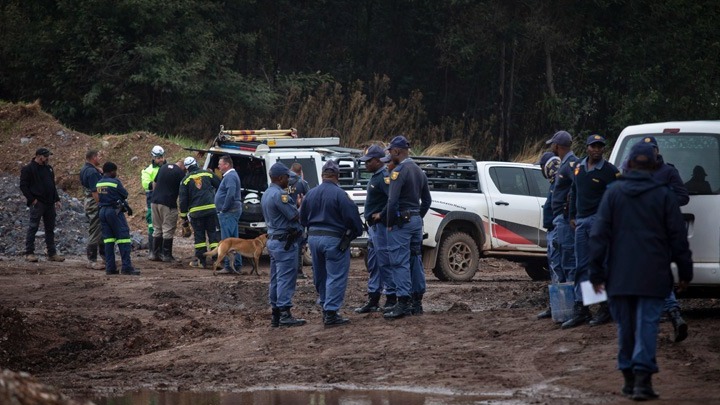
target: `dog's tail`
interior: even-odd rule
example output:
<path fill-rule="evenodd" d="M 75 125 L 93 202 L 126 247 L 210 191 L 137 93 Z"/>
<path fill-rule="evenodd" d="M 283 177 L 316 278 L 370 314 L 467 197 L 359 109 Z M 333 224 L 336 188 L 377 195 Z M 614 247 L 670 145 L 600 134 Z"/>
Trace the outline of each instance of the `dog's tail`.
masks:
<path fill-rule="evenodd" d="M 204 253 L 204 256 L 209 257 L 209 256 L 213 256 L 217 255 L 218 249 L 219 246 L 217 247 L 211 251 Z"/>

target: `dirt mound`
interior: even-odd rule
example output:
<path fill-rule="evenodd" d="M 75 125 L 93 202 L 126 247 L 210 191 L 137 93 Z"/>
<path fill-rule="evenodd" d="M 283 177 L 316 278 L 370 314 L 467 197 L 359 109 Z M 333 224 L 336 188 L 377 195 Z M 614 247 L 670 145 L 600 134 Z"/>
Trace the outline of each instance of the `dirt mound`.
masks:
<path fill-rule="evenodd" d="M 7 370 L 3 370 L 0 374 L 0 403 L 5 404 L 30 405 L 81 405 L 79 404 L 91 405 L 93 402 L 78 402 L 67 397 L 52 387 L 41 384 L 33 377 L 26 373 L 17 373 Z"/>
<path fill-rule="evenodd" d="M 144 220 L 146 209 L 145 197 L 140 182 L 140 171 L 150 163 L 150 151 L 153 145 L 161 145 L 166 151 L 166 156 L 169 161 L 175 161 L 192 153 L 184 150 L 182 147 L 154 134 L 142 131 L 125 134 L 87 135 L 65 127 L 49 114 L 43 112 L 39 103 L 25 104 L 0 103 L 0 155 L 7 157 L 0 160 L 0 175 L 13 176 L 7 181 L 14 182 L 15 191 L 2 192 L 4 197 L 8 195 L 22 196 L 18 186 L 20 169 L 33 158 L 35 150 L 40 147 L 47 147 L 54 153 L 50 160 L 55 172 L 58 189 L 63 191 L 68 195 L 62 197 L 64 204 L 66 199 L 74 204 L 72 198 L 82 201 L 82 191 L 79 179 L 79 171 L 85 161 L 85 152 L 90 149 L 100 150 L 102 162 L 113 161 L 119 166 L 119 177 L 129 192 L 129 201 L 136 214 L 129 221 L 131 229 L 140 230 L 146 234 L 146 226 Z"/>

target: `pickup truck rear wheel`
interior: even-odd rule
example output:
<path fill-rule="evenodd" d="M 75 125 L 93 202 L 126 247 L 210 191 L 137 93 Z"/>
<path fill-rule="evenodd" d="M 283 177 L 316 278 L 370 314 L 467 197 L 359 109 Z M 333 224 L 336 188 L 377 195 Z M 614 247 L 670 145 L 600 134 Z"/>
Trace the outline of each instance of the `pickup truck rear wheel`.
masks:
<path fill-rule="evenodd" d="M 454 232 L 444 237 L 441 242 L 439 248 L 436 267 L 433 270 L 434 274 L 442 281 L 468 281 L 472 279 L 478 268 L 479 264 L 479 251 L 476 242 L 469 234 L 462 232 Z"/>

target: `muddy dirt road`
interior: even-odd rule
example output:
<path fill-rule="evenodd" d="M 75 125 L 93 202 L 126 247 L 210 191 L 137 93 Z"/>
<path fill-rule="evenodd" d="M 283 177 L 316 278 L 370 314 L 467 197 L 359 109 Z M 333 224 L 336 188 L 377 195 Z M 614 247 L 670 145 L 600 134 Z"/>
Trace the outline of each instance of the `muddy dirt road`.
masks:
<path fill-rule="evenodd" d="M 136 266 L 143 271 L 142 276 L 104 276 L 104 272 L 85 269 L 82 257 L 69 257 L 65 263 L 25 263 L 19 256 L 0 259 L 0 319 L 2 367 L 27 371 L 75 398 L 91 398 L 97 395 L 143 388 L 164 390 L 229 391 L 262 386 L 303 385 L 307 386 L 420 387 L 472 394 L 485 394 L 491 403 L 629 403 L 619 395 L 621 375 L 614 369 L 616 346 L 614 326 L 580 327 L 563 332 L 552 321 L 534 319 L 547 302 L 545 283 L 529 281 L 522 268 L 502 260 L 484 259 L 483 269 L 471 283 L 438 282 L 429 274 L 425 315 L 393 321 L 383 320 L 380 314 L 356 315 L 351 310 L 364 301 L 366 275 L 361 257 L 353 260 L 344 314 L 352 320 L 349 326 L 324 329 L 311 279 L 299 280 L 293 313 L 308 320 L 307 326 L 285 329 L 270 329 L 266 293 L 268 266 L 267 257 L 261 264 L 261 276 L 214 276 L 208 271 L 148 262 L 142 253 L 133 255 Z M 670 343 L 671 325 L 662 323 L 658 354 L 661 371 L 654 380 L 663 404 L 720 403 L 720 300 L 682 300 L 691 335 L 683 344 Z M 190 248 L 186 241 L 178 255 L 189 257 Z"/>

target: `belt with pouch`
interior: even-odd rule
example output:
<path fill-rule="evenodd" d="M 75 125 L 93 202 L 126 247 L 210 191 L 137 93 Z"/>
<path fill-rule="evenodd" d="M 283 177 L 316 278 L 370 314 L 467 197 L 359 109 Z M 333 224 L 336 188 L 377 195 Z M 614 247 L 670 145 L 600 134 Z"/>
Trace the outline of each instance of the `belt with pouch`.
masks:
<path fill-rule="evenodd" d="M 333 237 L 342 238 L 343 234 L 336 231 L 324 230 L 309 230 L 308 232 L 308 236 L 329 236 Z"/>
<path fill-rule="evenodd" d="M 278 240 L 283 241 L 281 240 L 286 240 L 288 235 L 287 233 L 283 233 L 281 234 L 273 234 L 268 236 L 268 239 L 274 240 Z"/>

